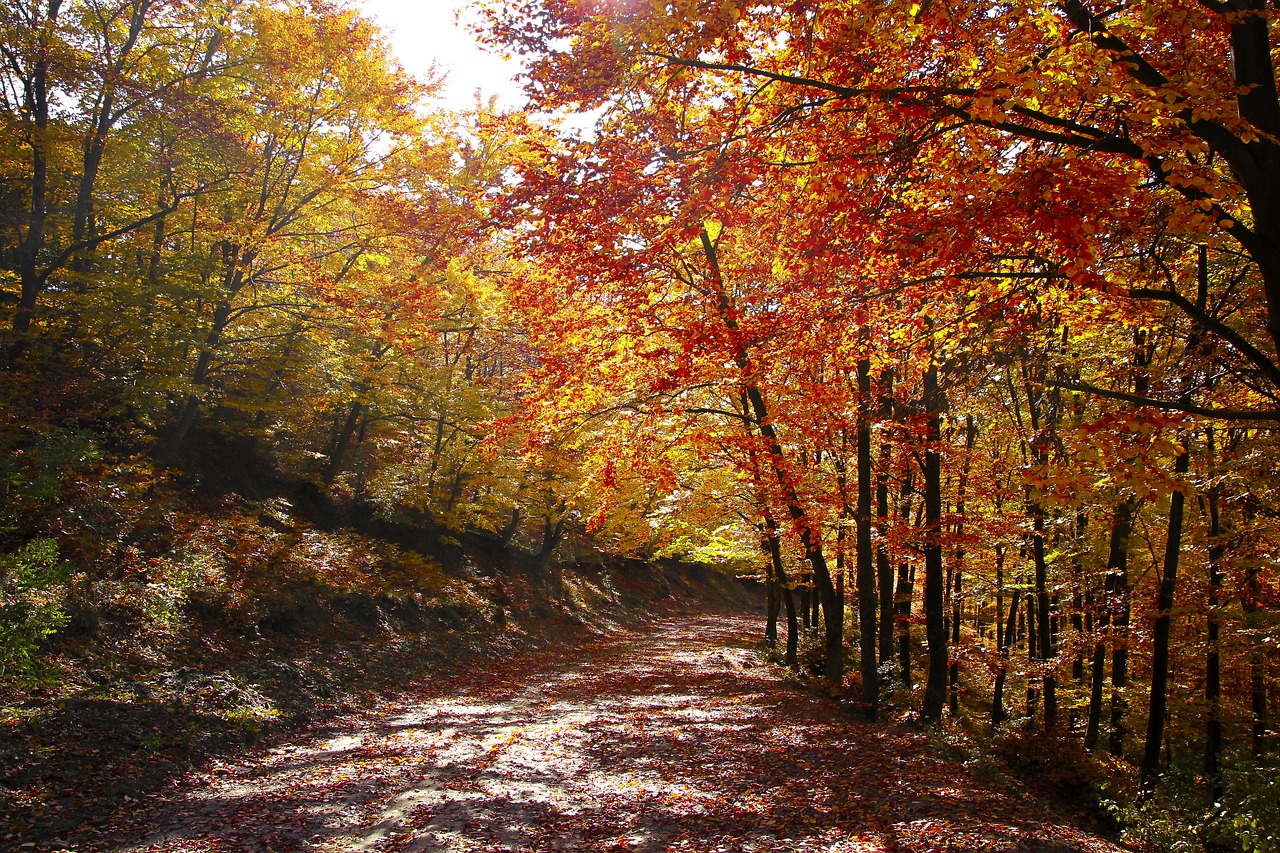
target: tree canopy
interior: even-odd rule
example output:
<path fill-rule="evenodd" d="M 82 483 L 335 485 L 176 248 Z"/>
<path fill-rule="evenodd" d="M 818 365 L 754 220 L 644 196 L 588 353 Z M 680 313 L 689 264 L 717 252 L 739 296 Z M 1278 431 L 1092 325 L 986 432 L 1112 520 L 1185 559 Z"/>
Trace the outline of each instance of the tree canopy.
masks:
<path fill-rule="evenodd" d="M 1002 726 L 1012 719 L 1134 763 L 1147 799 L 1161 776 L 1193 775 L 1225 824 L 1261 808 L 1256 777 L 1231 775 L 1272 762 L 1280 627 L 1280 482 L 1280 121 L 1271 26 L 1276 7 L 1262 1 L 957 3 L 904 0 L 485 0 L 481 38 L 527 63 L 528 110 L 449 112 L 431 100 L 438 82 L 404 74 L 375 26 L 343 3 L 20 0 L 1 12 L 0 166 L 6 506 L 0 592 L 31 609 L 56 580 L 20 580 L 33 542 L 56 541 L 70 560 L 81 559 L 56 513 L 65 454 L 106 452 L 164 470 L 188 466 L 211 436 L 231 436 L 321 495 L 385 517 L 527 550 L 544 569 L 581 547 L 648 559 L 676 557 L 753 573 L 768 587 L 770 638 L 787 613 L 785 663 L 799 667 L 802 631 L 821 634 L 811 665 L 871 720 L 907 708 L 929 722 L 982 716 Z M 597 117 L 585 135 L 558 131 L 554 117 L 577 112 Z"/>

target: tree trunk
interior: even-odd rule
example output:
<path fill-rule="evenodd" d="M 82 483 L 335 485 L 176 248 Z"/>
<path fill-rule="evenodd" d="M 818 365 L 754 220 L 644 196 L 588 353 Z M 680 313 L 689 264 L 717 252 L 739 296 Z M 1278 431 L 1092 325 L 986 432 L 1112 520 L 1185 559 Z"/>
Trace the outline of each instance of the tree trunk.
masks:
<path fill-rule="evenodd" d="M 781 546 L 776 523 L 771 514 L 766 511 L 764 515 L 766 532 L 765 545 L 770 557 L 774 573 L 778 580 L 779 593 L 784 606 L 787 622 L 787 633 L 784 664 L 794 669 L 798 667 L 798 644 L 799 626 L 795 603 L 782 559 Z"/>
<path fill-rule="evenodd" d="M 1129 539 L 1137 500 L 1130 498 L 1117 505 L 1113 521 L 1109 552 L 1108 569 L 1114 608 L 1113 624 L 1115 637 L 1112 652 L 1111 677 L 1110 725 L 1108 747 L 1110 754 L 1123 756 L 1127 705 L 1125 694 L 1127 679 L 1127 649 L 1130 609 L 1128 574 L 1128 555 Z"/>
<path fill-rule="evenodd" d="M 880 471 L 877 477 L 876 491 L 878 532 L 880 537 L 876 551 L 876 565 L 879 594 L 879 660 L 882 665 L 893 658 L 894 634 L 894 575 L 887 544 L 889 529 L 889 505 L 888 472 L 891 456 L 890 445 L 886 440 L 880 447 Z M 891 390 L 893 377 L 892 369 L 886 369 L 881 373 L 882 417 L 888 419 L 892 410 Z"/>
<path fill-rule="evenodd" d="M 944 571 L 941 536 L 942 510 L 941 489 L 940 416 L 943 406 L 943 396 L 938 384 L 936 364 L 931 363 L 924 377 L 924 404 L 928 415 L 924 469 L 925 537 L 924 555 L 925 567 L 925 583 L 924 602 L 927 644 L 929 661 L 922 715 L 925 720 L 940 721 L 946 697 L 948 670 L 948 647 L 944 621 Z"/>
<path fill-rule="evenodd" d="M 1084 646 L 1083 639 L 1086 631 L 1085 616 L 1086 603 L 1085 599 L 1086 580 L 1082 552 L 1084 547 L 1087 527 L 1087 516 L 1082 512 L 1078 512 L 1076 519 L 1076 527 L 1072 560 L 1072 572 L 1074 587 L 1072 594 L 1072 609 L 1070 621 L 1075 639 L 1075 652 L 1072 664 L 1072 677 L 1078 687 L 1084 683 Z M 1078 711 L 1073 707 L 1070 726 L 1073 731 L 1078 726 Z"/>
<path fill-rule="evenodd" d="M 358 400 L 352 400 L 347 417 L 335 443 L 323 476 L 323 480 L 326 485 L 331 485 L 336 476 L 340 472 L 345 456 L 356 430 L 363 407 L 362 403 Z"/>
<path fill-rule="evenodd" d="M 37 41 L 35 62 L 25 83 L 29 86 L 26 93 L 26 110 L 31 123 L 29 143 L 31 151 L 30 205 L 26 217 L 26 232 L 19 246 L 19 268 L 20 294 L 11 327 L 14 336 L 6 356 L 11 365 L 22 357 L 40 293 L 46 281 L 38 271 L 39 257 L 45 243 L 48 212 L 48 123 L 49 119 L 48 78 L 52 57 L 50 42 L 63 0 L 49 0 L 42 29 Z"/>
<path fill-rule="evenodd" d="M 1029 595 L 1026 602 L 1025 615 L 1027 655 L 1030 672 L 1026 680 L 1025 712 L 1030 724 L 1034 726 L 1039 699 L 1039 692 L 1036 686 L 1036 681 L 1034 671 L 1040 658 L 1038 650 L 1039 638 L 1037 627 L 1037 603 L 1035 595 Z"/>
<path fill-rule="evenodd" d="M 1050 598 L 1047 588 L 1047 564 L 1045 554 L 1045 521 L 1043 513 L 1037 503 L 1033 508 L 1033 527 L 1032 550 L 1034 570 L 1036 638 L 1034 660 L 1040 664 L 1044 703 L 1044 719 L 1046 730 L 1056 727 L 1057 715 L 1055 661 L 1055 652 L 1052 633 Z"/>
<path fill-rule="evenodd" d="M 951 632 L 952 654 L 956 654 L 960 647 L 961 636 L 960 627 L 962 614 L 963 592 L 962 584 L 964 559 L 966 554 L 964 544 L 967 488 L 973 448 L 976 438 L 976 426 L 971 413 L 966 419 L 965 432 L 965 455 L 958 484 L 956 510 L 956 532 L 957 542 L 955 554 L 954 583 L 952 597 Z M 958 716 L 960 712 L 959 698 L 960 692 L 960 667 L 958 657 L 953 657 L 950 663 L 949 679 L 950 691 L 950 711 L 953 716 Z"/>
<path fill-rule="evenodd" d="M 1097 627 L 1100 637 L 1095 643 L 1092 658 L 1090 676 L 1090 698 L 1084 743 L 1085 749 L 1091 751 L 1096 747 L 1100 729 L 1105 672 L 1106 644 L 1102 638 L 1108 636 L 1112 603 L 1115 593 L 1116 575 L 1109 571 L 1106 577 L 1102 604 L 1097 611 Z"/>
<path fill-rule="evenodd" d="M 799 496 L 794 479 L 787 466 L 784 451 L 770 415 L 764 395 L 755 379 L 756 373 L 745 345 L 737 340 L 739 329 L 720 270 L 716 248 L 705 227 L 699 234 L 709 268 L 709 279 L 715 289 L 720 317 L 726 329 L 735 340 L 735 361 L 743 381 L 743 389 L 750 404 L 756 425 L 765 441 L 767 452 L 789 514 L 797 529 L 806 558 L 812 568 L 815 587 L 822 606 L 826 644 L 825 674 L 834 686 L 840 686 L 843 676 L 843 610 L 838 601 L 835 588 L 822 548 L 820 533 L 812 523 Z"/>
<path fill-rule="evenodd" d="M 1006 626 L 1002 633 L 1003 641 L 999 648 L 1000 660 L 993 687 L 993 698 L 991 716 L 993 727 L 998 726 L 1006 720 L 1008 716 L 1004 706 L 1003 695 L 1012 648 L 1016 637 L 1016 628 L 1018 616 L 1020 612 L 1020 589 L 1016 586 L 1012 591 Z M 1002 572 L 1003 560 L 1003 547 L 997 545 L 997 569 Z M 997 611 L 997 623 L 1004 614 Z"/>
<path fill-rule="evenodd" d="M 897 583 L 895 591 L 895 624 L 897 635 L 900 676 L 903 686 L 909 690 L 912 684 L 910 644 L 910 618 L 914 592 L 910 565 L 904 556 L 898 567 Z M 910 524 L 911 518 L 912 473 L 908 462 L 900 497 L 901 520 L 904 528 Z"/>
<path fill-rule="evenodd" d="M 1166 547 L 1157 600 L 1148 725 L 1141 768 L 1142 795 L 1148 796 L 1152 793 L 1158 771 L 1168 701 L 1169 647 L 1177 573 L 1180 556 L 1185 500 L 1184 492 L 1176 488 L 1171 496 Z M 1181 482 L 1189 471 L 1190 449 L 1190 437 L 1184 433 L 1181 437 L 1184 446 L 1175 463 L 1175 476 Z"/>
<path fill-rule="evenodd" d="M 876 570 L 872 552 L 871 531 L 871 498 L 872 468 L 870 442 L 870 400 L 871 394 L 870 361 L 864 358 L 858 362 L 858 382 L 860 394 L 857 429 L 857 462 L 858 492 L 856 514 L 857 536 L 857 564 L 856 571 L 859 605 L 862 694 L 864 713 L 868 720 L 874 721 L 878 717 L 877 619 Z"/>
<path fill-rule="evenodd" d="M 1205 776 L 1210 781 L 1212 800 L 1219 803 L 1222 795 L 1221 763 L 1222 745 L 1220 653 L 1220 614 L 1221 590 L 1224 579 L 1221 564 L 1226 550 L 1221 538 L 1223 533 L 1220 516 L 1221 485 L 1217 478 L 1217 452 L 1214 427 L 1210 425 L 1206 431 L 1210 481 L 1207 497 L 1209 523 L 1207 537 L 1209 545 L 1207 567 L 1208 576 L 1207 637 L 1205 696 L 1208 707 L 1204 769 Z"/>
<path fill-rule="evenodd" d="M 213 353 L 219 345 L 232 317 L 232 302 L 246 283 L 245 269 L 253 263 L 256 255 L 254 251 L 242 252 L 239 247 L 223 243 L 224 270 L 224 299 L 216 304 L 211 326 L 197 360 L 196 366 L 192 374 L 192 385 L 197 386 L 207 386 L 213 363 Z M 198 414 L 202 401 L 199 395 L 193 393 L 188 397 L 184 411 L 157 458 L 157 462 L 162 466 L 171 465 L 176 460 L 188 433 Z"/>
<path fill-rule="evenodd" d="M 778 640 L 777 625 L 781 607 L 781 601 L 775 576 L 771 565 L 766 568 L 765 576 L 767 609 L 766 613 L 765 642 L 767 647 L 771 650 L 776 648 Z"/>
<path fill-rule="evenodd" d="M 513 507 L 510 519 L 499 535 L 503 548 L 509 547 L 518 530 L 521 519 L 520 509 L 517 507 Z"/>

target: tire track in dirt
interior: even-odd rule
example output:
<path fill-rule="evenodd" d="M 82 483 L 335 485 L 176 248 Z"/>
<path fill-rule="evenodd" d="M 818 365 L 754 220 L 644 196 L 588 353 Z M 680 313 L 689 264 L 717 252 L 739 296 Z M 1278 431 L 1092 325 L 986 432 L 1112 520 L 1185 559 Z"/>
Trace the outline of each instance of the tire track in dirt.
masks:
<path fill-rule="evenodd" d="M 443 683 L 429 681 L 371 711 L 333 721 L 326 735 L 248 754 L 241 761 L 199 774 L 114 821 L 110 832 L 71 848 L 84 853 L 202 853 L 216 851 L 351 853 L 355 851 L 705 851 L 711 853 L 734 851 L 1114 851 L 1121 848 L 1067 823 L 1020 791 L 978 778 L 923 732 L 901 725 L 867 725 L 823 699 L 787 686 L 777 669 L 761 666 L 747 639 L 760 629 L 755 618 L 701 616 L 660 622 L 557 654 L 539 654 Z"/>

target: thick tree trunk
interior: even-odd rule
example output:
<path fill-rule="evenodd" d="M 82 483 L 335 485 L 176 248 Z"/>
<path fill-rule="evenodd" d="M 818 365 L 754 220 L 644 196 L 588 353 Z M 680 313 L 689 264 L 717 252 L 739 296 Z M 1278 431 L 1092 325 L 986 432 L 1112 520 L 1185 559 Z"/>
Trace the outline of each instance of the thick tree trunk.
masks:
<path fill-rule="evenodd" d="M 509 547 L 517 532 L 521 521 L 521 513 L 519 507 L 513 507 L 509 521 L 499 534 L 499 538 L 503 548 Z"/>
<path fill-rule="evenodd" d="M 546 571 L 549 566 L 553 555 L 563 536 L 565 522 L 564 505 L 561 501 L 554 510 L 548 513 L 544 519 L 543 534 L 539 551 L 536 556 L 536 567 L 539 572 Z"/>

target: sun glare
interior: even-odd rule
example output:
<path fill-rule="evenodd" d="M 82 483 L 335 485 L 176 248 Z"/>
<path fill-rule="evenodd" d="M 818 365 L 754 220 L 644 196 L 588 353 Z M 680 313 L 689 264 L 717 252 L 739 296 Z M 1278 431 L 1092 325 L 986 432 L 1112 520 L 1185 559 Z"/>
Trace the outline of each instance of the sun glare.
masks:
<path fill-rule="evenodd" d="M 473 106 L 478 92 L 483 100 L 497 95 L 499 107 L 516 108 L 526 102 L 520 85 L 514 78 L 522 71 L 519 62 L 488 52 L 478 45 L 468 26 L 477 20 L 474 4 L 447 0 L 361 0 L 361 9 L 382 27 L 399 60 L 406 70 L 420 77 L 428 76 L 434 67 L 446 75 L 443 97 L 454 108 L 467 108 Z"/>

